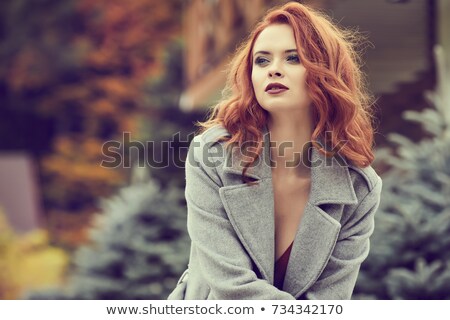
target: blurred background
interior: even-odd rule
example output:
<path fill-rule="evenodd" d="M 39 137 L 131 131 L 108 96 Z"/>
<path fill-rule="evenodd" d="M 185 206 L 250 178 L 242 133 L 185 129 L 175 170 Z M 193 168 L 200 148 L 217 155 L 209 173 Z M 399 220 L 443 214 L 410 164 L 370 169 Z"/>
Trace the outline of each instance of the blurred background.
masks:
<path fill-rule="evenodd" d="M 271 0 L 133 0 L 5 0 L 0 5 L 0 299 L 165 299 L 186 267 L 189 253 L 189 239 L 187 235 L 183 161 L 197 120 L 205 120 L 209 107 L 220 99 L 231 55 L 268 8 L 288 2 Z M 369 256 L 362 266 L 353 299 L 450 299 L 450 0 L 310 0 L 301 2 L 324 11 L 340 26 L 360 31 L 369 41 L 360 48 L 371 90 L 376 98 L 377 131 L 375 168 L 383 178 L 383 193 Z M 101 161 L 112 161 L 105 156 L 105 146 L 113 140 L 121 143 L 115 150 L 123 164 L 107 168 Z M 145 166 L 142 150 L 154 156 L 154 166 Z M 163 141 L 169 141 L 173 153 L 168 153 Z"/>

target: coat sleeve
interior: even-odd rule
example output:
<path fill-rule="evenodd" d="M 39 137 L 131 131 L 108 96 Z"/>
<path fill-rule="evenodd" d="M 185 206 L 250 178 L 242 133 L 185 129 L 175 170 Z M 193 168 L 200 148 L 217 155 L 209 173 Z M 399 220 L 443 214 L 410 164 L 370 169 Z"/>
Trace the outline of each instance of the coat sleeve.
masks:
<path fill-rule="evenodd" d="M 361 263 L 367 258 L 370 247 L 370 242 L 369 238 L 373 232 L 374 228 L 374 215 L 379 206 L 382 183 L 381 179 L 377 177 L 378 182 L 359 204 L 352 214 L 342 226 L 335 247 L 329 260 L 323 271 L 317 280 L 301 297 L 307 299 L 331 300 L 338 299 L 350 299 L 357 279 Z"/>
<path fill-rule="evenodd" d="M 252 262 L 238 238 L 228 218 L 219 194 L 221 182 L 214 164 L 207 159 L 207 145 L 201 141 L 201 136 L 196 136 L 190 146 L 186 163 L 186 186 L 185 193 L 188 211 L 188 232 L 192 242 L 192 249 L 200 267 L 200 271 L 206 283 L 210 287 L 212 296 L 217 299 L 253 299 L 257 300 L 276 299 L 296 299 L 291 295 L 276 288 L 267 281 L 258 278 L 252 267 Z"/>

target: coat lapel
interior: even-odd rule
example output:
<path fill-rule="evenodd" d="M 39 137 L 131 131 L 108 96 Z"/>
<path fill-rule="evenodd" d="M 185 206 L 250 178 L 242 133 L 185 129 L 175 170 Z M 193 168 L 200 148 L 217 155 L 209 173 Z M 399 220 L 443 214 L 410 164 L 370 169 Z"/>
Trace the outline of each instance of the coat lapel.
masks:
<path fill-rule="evenodd" d="M 298 298 L 315 282 L 322 272 L 332 253 L 341 228 L 341 224 L 320 207 L 326 204 L 333 204 L 348 205 L 357 204 L 357 199 L 347 165 L 340 163 L 335 159 L 326 157 L 314 147 L 311 151 L 311 188 L 309 198 L 304 210 L 294 241 L 286 272 L 283 289 Z"/>
<path fill-rule="evenodd" d="M 323 270 L 334 248 L 340 229 L 340 223 L 334 219 L 326 212 L 319 207 L 324 204 L 356 204 L 357 200 L 347 166 L 340 164 L 335 160 L 327 158 L 314 147 L 311 151 L 311 188 L 308 202 L 305 207 L 302 218 L 295 237 L 286 272 L 283 290 L 288 292 L 297 297 L 304 293 L 314 282 Z M 244 247 L 260 271 L 263 278 L 273 284 L 274 273 L 275 251 L 274 199 L 270 161 L 270 138 L 267 128 L 264 128 L 264 146 L 261 156 L 256 165 L 248 170 L 248 175 L 259 182 L 254 185 L 239 184 L 222 187 L 220 191 L 221 197 L 230 220 Z M 228 154 L 224 166 L 224 174 L 241 175 L 242 171 L 238 149 Z"/>
<path fill-rule="evenodd" d="M 274 201 L 270 162 L 270 149 L 265 146 L 269 146 L 270 138 L 268 134 L 264 134 L 264 147 L 261 156 L 253 167 L 248 170 L 247 175 L 259 182 L 254 185 L 240 184 L 223 187 L 219 191 L 230 220 L 239 238 L 255 264 L 258 268 L 263 278 L 273 284 L 274 264 L 273 260 L 275 255 L 274 248 Z M 240 153 L 238 149 L 233 149 L 233 153 L 228 153 L 224 165 L 224 174 L 235 175 L 239 182 L 243 169 Z"/>
<path fill-rule="evenodd" d="M 221 197 L 230 220 L 242 244 L 258 268 L 263 278 L 273 284 L 274 262 L 274 226 L 273 209 L 274 205 L 272 187 L 270 180 L 262 180 L 259 184 L 252 186 L 240 185 L 221 188 L 220 193 Z"/>

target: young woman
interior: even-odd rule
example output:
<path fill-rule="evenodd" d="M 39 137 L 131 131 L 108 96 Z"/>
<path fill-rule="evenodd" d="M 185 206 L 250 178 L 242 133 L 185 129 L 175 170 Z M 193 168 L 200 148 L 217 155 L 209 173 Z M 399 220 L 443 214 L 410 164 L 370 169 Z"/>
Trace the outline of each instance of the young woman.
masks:
<path fill-rule="evenodd" d="M 322 14 L 298 3 L 289 3 L 280 8 L 270 11 L 256 27 L 234 58 L 228 81 L 229 96 L 215 107 L 209 120 L 202 124 L 203 132 L 195 137 L 190 147 L 186 167 L 187 227 L 192 242 L 189 265 L 168 299 L 350 299 L 361 266 L 369 251 L 369 238 L 374 228 L 374 215 L 379 203 L 382 181 L 370 166 L 373 159 L 372 147 L 373 137 L 369 95 L 365 91 L 356 53 L 347 33 L 338 29 Z"/>

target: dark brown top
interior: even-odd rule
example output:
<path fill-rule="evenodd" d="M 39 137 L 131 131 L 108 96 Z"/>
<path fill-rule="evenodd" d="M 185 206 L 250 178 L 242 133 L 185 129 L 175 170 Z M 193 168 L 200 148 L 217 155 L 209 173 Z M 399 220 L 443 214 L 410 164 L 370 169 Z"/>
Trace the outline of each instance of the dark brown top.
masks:
<path fill-rule="evenodd" d="M 290 253 L 292 248 L 293 242 L 291 244 L 286 250 L 280 258 L 275 262 L 274 275 L 274 286 L 278 288 L 280 290 L 282 290 L 286 271 L 288 262 L 289 261 Z"/>

